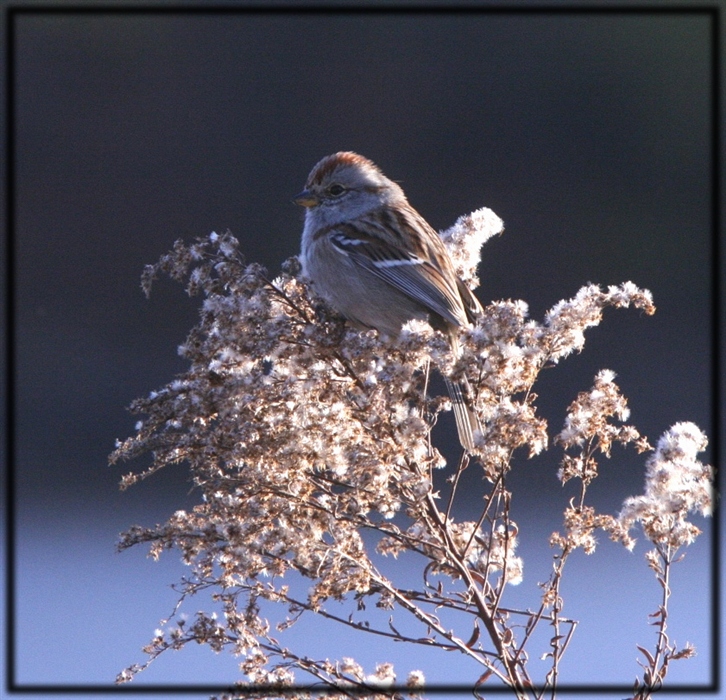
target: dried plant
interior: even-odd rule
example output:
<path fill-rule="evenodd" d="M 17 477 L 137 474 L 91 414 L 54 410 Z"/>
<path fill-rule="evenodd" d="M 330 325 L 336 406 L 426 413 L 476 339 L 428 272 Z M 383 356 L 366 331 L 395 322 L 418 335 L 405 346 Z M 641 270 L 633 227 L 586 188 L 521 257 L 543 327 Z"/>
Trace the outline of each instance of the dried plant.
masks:
<path fill-rule="evenodd" d="M 489 303 L 479 323 L 461 332 L 461 355 L 452 358 L 446 338 L 422 322 L 407 324 L 397 345 L 383 344 L 374 332 L 353 331 L 317 298 L 300 278 L 297 259 L 288 260 L 275 280 L 259 265 L 245 263 L 231 234 L 212 234 L 189 245 L 178 241 L 171 252 L 144 270 L 142 285 L 147 294 L 159 272 L 186 283 L 188 294 L 203 294 L 201 318 L 179 351 L 191 364 L 186 373 L 131 405 L 142 416 L 135 435 L 118 444 L 112 462 L 150 452 L 154 458 L 149 469 L 123 477 L 123 489 L 171 464 L 186 462 L 201 499 L 191 512 L 178 511 L 165 523 L 152 528 L 135 526 L 122 535 L 120 549 L 150 543 L 153 558 L 174 547 L 191 570 L 178 586 L 180 604 L 145 650 L 149 660 L 122 671 L 117 681 L 128 681 L 162 652 L 196 642 L 239 655 L 246 680 L 228 697 L 310 697 L 324 689 L 332 697 L 418 697 L 425 689 L 424 672 L 413 669 L 402 684 L 388 662 L 367 673 L 353 658 L 317 659 L 284 643 L 284 632 L 303 616 L 317 615 L 367 635 L 464 654 L 480 669 L 470 679 L 474 696 L 500 681 L 519 699 L 555 697 L 561 661 L 577 623 L 562 616 L 561 582 L 566 561 L 574 550 L 595 551 L 597 528 L 632 548 L 631 528 L 638 522 L 655 548 L 647 558 L 664 592 L 657 616 L 659 635 L 653 652 L 640 648 L 647 662 L 633 697 L 645 698 L 662 684 L 670 661 L 690 655 L 692 648 L 676 650 L 666 634 L 669 576 L 677 551 L 699 533 L 685 518 L 693 511 L 710 512 L 712 471 L 695 460 L 707 440 L 693 424 L 679 423 L 663 436 L 648 460 L 645 495 L 627 500 L 619 517 L 597 513 L 586 501 L 588 486 L 598 474 L 598 456 L 609 456 L 613 442 L 649 452 L 650 444 L 628 421 L 628 409 L 610 371 L 599 372 L 592 389 L 577 396 L 555 441 L 565 449 L 559 480 L 580 480 L 580 494 L 565 509 L 563 531 L 550 537 L 555 550 L 553 572 L 532 610 L 506 606 L 506 588 L 523 580 L 523 562 L 517 554 L 518 526 L 512 519 L 507 476 L 517 460 L 540 453 L 548 444 L 548 425 L 537 413 L 533 387 L 541 371 L 584 347 L 584 330 L 599 323 L 605 307 L 634 307 L 653 314 L 651 294 L 630 283 L 609 287 L 585 286 L 571 300 L 558 302 L 540 323 L 530 318 L 522 300 Z M 432 430 L 450 402 L 431 391 L 430 366 L 452 380 L 467 378 L 482 429 L 475 437 L 475 449 L 449 466 L 433 443 Z M 497 216 L 485 208 L 463 218 L 442 235 L 463 279 L 474 289 L 481 244 L 503 227 Z M 381 560 L 412 552 L 422 561 L 418 585 L 412 588 L 381 572 Z M 482 509 L 475 520 L 461 520 L 461 476 L 467 468 L 481 471 Z M 553 630 L 545 656 L 552 661 L 547 677 L 537 683 L 527 667 L 536 628 L 548 624 Z M 211 591 L 221 612 L 199 612 L 191 620 L 179 612 L 183 601 L 201 591 Z M 448 471 L 445 490 L 434 490 L 434 470 Z M 285 616 L 274 627 L 266 611 L 279 606 Z M 390 612 L 387 625 L 368 613 L 375 607 Z M 342 615 L 332 601 L 349 601 L 351 613 Z"/>

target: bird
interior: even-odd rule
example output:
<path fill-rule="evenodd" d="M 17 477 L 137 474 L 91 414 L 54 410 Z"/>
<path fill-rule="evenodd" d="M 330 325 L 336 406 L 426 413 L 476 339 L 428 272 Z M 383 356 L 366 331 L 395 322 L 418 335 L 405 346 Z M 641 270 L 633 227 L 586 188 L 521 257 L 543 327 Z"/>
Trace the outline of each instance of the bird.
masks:
<path fill-rule="evenodd" d="M 310 280 L 315 290 L 335 310 L 359 328 L 376 329 L 385 339 L 396 340 L 404 323 L 414 319 L 423 320 L 447 336 L 454 356 L 459 356 L 458 332 L 483 313 L 482 305 L 457 274 L 441 237 L 409 203 L 402 188 L 383 174 L 380 168 L 367 158 L 351 151 L 342 151 L 324 157 L 313 167 L 302 191 L 292 200 L 305 208 L 300 257 L 304 276 Z M 471 393 L 467 382 L 456 383 L 444 377 L 452 403 L 460 443 L 467 452 L 474 449 L 474 431 L 479 429 L 479 422 L 467 399 Z"/>

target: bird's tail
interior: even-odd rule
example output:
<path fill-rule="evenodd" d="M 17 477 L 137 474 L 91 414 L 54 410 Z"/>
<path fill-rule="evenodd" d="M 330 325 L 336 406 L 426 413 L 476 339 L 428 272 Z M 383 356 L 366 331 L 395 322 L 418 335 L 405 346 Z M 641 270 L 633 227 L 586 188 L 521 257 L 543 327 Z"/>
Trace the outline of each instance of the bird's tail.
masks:
<path fill-rule="evenodd" d="M 474 448 L 474 431 L 481 430 L 481 425 L 476 414 L 471 407 L 471 402 L 473 394 L 469 383 L 465 376 L 460 383 L 452 382 L 449 378 L 444 377 L 448 392 L 451 400 L 458 434 L 461 445 L 468 452 L 472 452 Z M 460 348 L 457 328 L 449 328 L 449 335 L 452 352 L 455 358 L 460 355 Z M 478 305 L 476 298 L 471 295 L 474 300 Z"/>
<path fill-rule="evenodd" d="M 474 450 L 474 431 L 482 429 L 475 412 L 470 407 L 468 401 L 471 396 L 467 380 L 464 379 L 465 384 L 453 382 L 444 376 L 448 392 L 451 400 L 458 434 L 461 445 L 468 453 Z"/>

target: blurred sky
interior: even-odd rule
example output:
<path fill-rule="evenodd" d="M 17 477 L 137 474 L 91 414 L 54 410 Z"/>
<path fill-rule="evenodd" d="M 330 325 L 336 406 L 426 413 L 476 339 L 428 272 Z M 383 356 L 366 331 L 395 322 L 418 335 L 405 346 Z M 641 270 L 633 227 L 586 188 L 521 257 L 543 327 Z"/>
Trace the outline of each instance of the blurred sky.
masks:
<path fill-rule="evenodd" d="M 480 299 L 525 299 L 534 318 L 587 283 L 614 284 L 629 280 L 652 291 L 658 311 L 652 318 L 635 311 L 608 311 L 601 326 L 590 331 L 584 352 L 545 372 L 536 389 L 553 435 L 561 426 L 566 407 L 602 367 L 613 369 L 632 409 L 632 422 L 653 441 L 674 422 L 690 419 L 712 434 L 711 51 L 709 18 L 699 13 L 397 13 L 391 14 L 141 13 L 40 13 L 17 17 L 15 27 L 15 296 L 18 663 L 19 683 L 106 684 L 125 666 L 144 659 L 140 649 L 176 600 L 169 587 L 184 571 L 173 552 L 157 565 L 138 552 L 113 553 L 117 533 L 135 523 L 151 525 L 196 502 L 182 465 L 120 494 L 117 485 L 122 473 L 142 465 L 105 466 L 115 440 L 132 434 L 135 420 L 123 407 L 186 369 L 176 350 L 196 320 L 199 299 L 188 299 L 179 285 L 161 281 L 147 301 L 139 288 L 140 270 L 169 249 L 175 240 L 231 229 L 246 256 L 275 270 L 298 250 L 303 213 L 290 202 L 319 158 L 336 150 L 355 150 L 369 157 L 403 186 L 411 202 L 438 230 L 484 205 L 504 218 L 506 231 L 483 248 Z M 635 642 L 654 646 L 646 615 L 657 607 L 658 587 L 643 564 L 644 543 L 632 555 L 604 542 L 600 553 L 572 560 L 566 613 L 582 621 L 561 671 L 572 683 L 630 683 L 637 672 Z M 571 493 L 556 482 L 557 450 L 533 461 L 520 460 L 512 476 L 526 578 L 514 595 L 519 603 L 533 605 L 549 567 L 547 539 Z M 677 642 L 694 641 L 700 655 L 672 667 L 672 683 L 709 683 L 709 545 L 707 536 L 690 550 L 674 584 L 672 627 Z M 191 648 L 159 662 L 134 683 L 230 682 L 238 677 L 234 658 Z M 618 448 L 591 492 L 603 509 L 613 513 L 642 487 L 644 459 Z M 480 672 L 450 655 L 428 662 L 439 682 L 472 682 Z M 370 669 L 382 652 L 368 639 L 350 653 L 332 631 L 321 653 L 362 656 Z M 419 665 L 419 653 L 397 647 L 402 676 Z"/>

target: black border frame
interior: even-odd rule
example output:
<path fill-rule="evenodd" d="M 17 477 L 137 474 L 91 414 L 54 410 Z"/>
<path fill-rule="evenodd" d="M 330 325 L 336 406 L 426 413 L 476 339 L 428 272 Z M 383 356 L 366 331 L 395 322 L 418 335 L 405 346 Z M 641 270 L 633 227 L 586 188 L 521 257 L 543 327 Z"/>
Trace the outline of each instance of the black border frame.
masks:
<path fill-rule="evenodd" d="M 6 335 L 5 344 L 5 434 L 7 457 L 5 500 L 5 594 L 5 669 L 5 690 L 10 694 L 113 694 L 146 695 L 158 694 L 265 693 L 281 696 L 304 691 L 325 695 L 336 691 L 305 685 L 284 689 L 262 686 L 247 690 L 232 686 L 196 685 L 78 685 L 20 684 L 16 681 L 15 614 L 15 435 L 14 404 L 15 372 L 15 186 L 15 36 L 16 18 L 29 15 L 58 14 L 134 14 L 149 15 L 172 14 L 409 14 L 588 14 L 617 14 L 700 15 L 710 18 L 711 62 L 711 179 L 710 208 L 712 227 L 711 293 L 712 297 L 711 382 L 711 452 L 714 466 L 720 465 L 721 391 L 721 283 L 720 209 L 721 187 L 721 103 L 721 9 L 718 4 L 686 5 L 598 5 L 586 6 L 564 5 L 400 5 L 310 5 L 284 4 L 265 6 L 218 5 L 194 6 L 181 4 L 124 6 L 116 5 L 11 5 L 4 8 L 6 117 L 5 154 L 6 219 L 5 306 Z M 721 688 L 721 594 L 720 511 L 716 504 L 713 513 L 711 611 L 711 685 L 666 685 L 656 692 L 670 694 L 718 693 Z M 585 693 L 600 695 L 632 692 L 632 685 L 571 685 L 558 687 L 560 694 Z M 471 684 L 427 685 L 420 692 L 431 695 L 472 693 Z M 513 689 L 502 687 L 486 687 L 486 694 L 509 694 Z M 383 692 L 412 692 L 404 686 L 391 686 Z M 716 475 L 717 494 L 720 480 L 718 469 Z M 353 696 L 372 691 L 352 691 Z"/>

